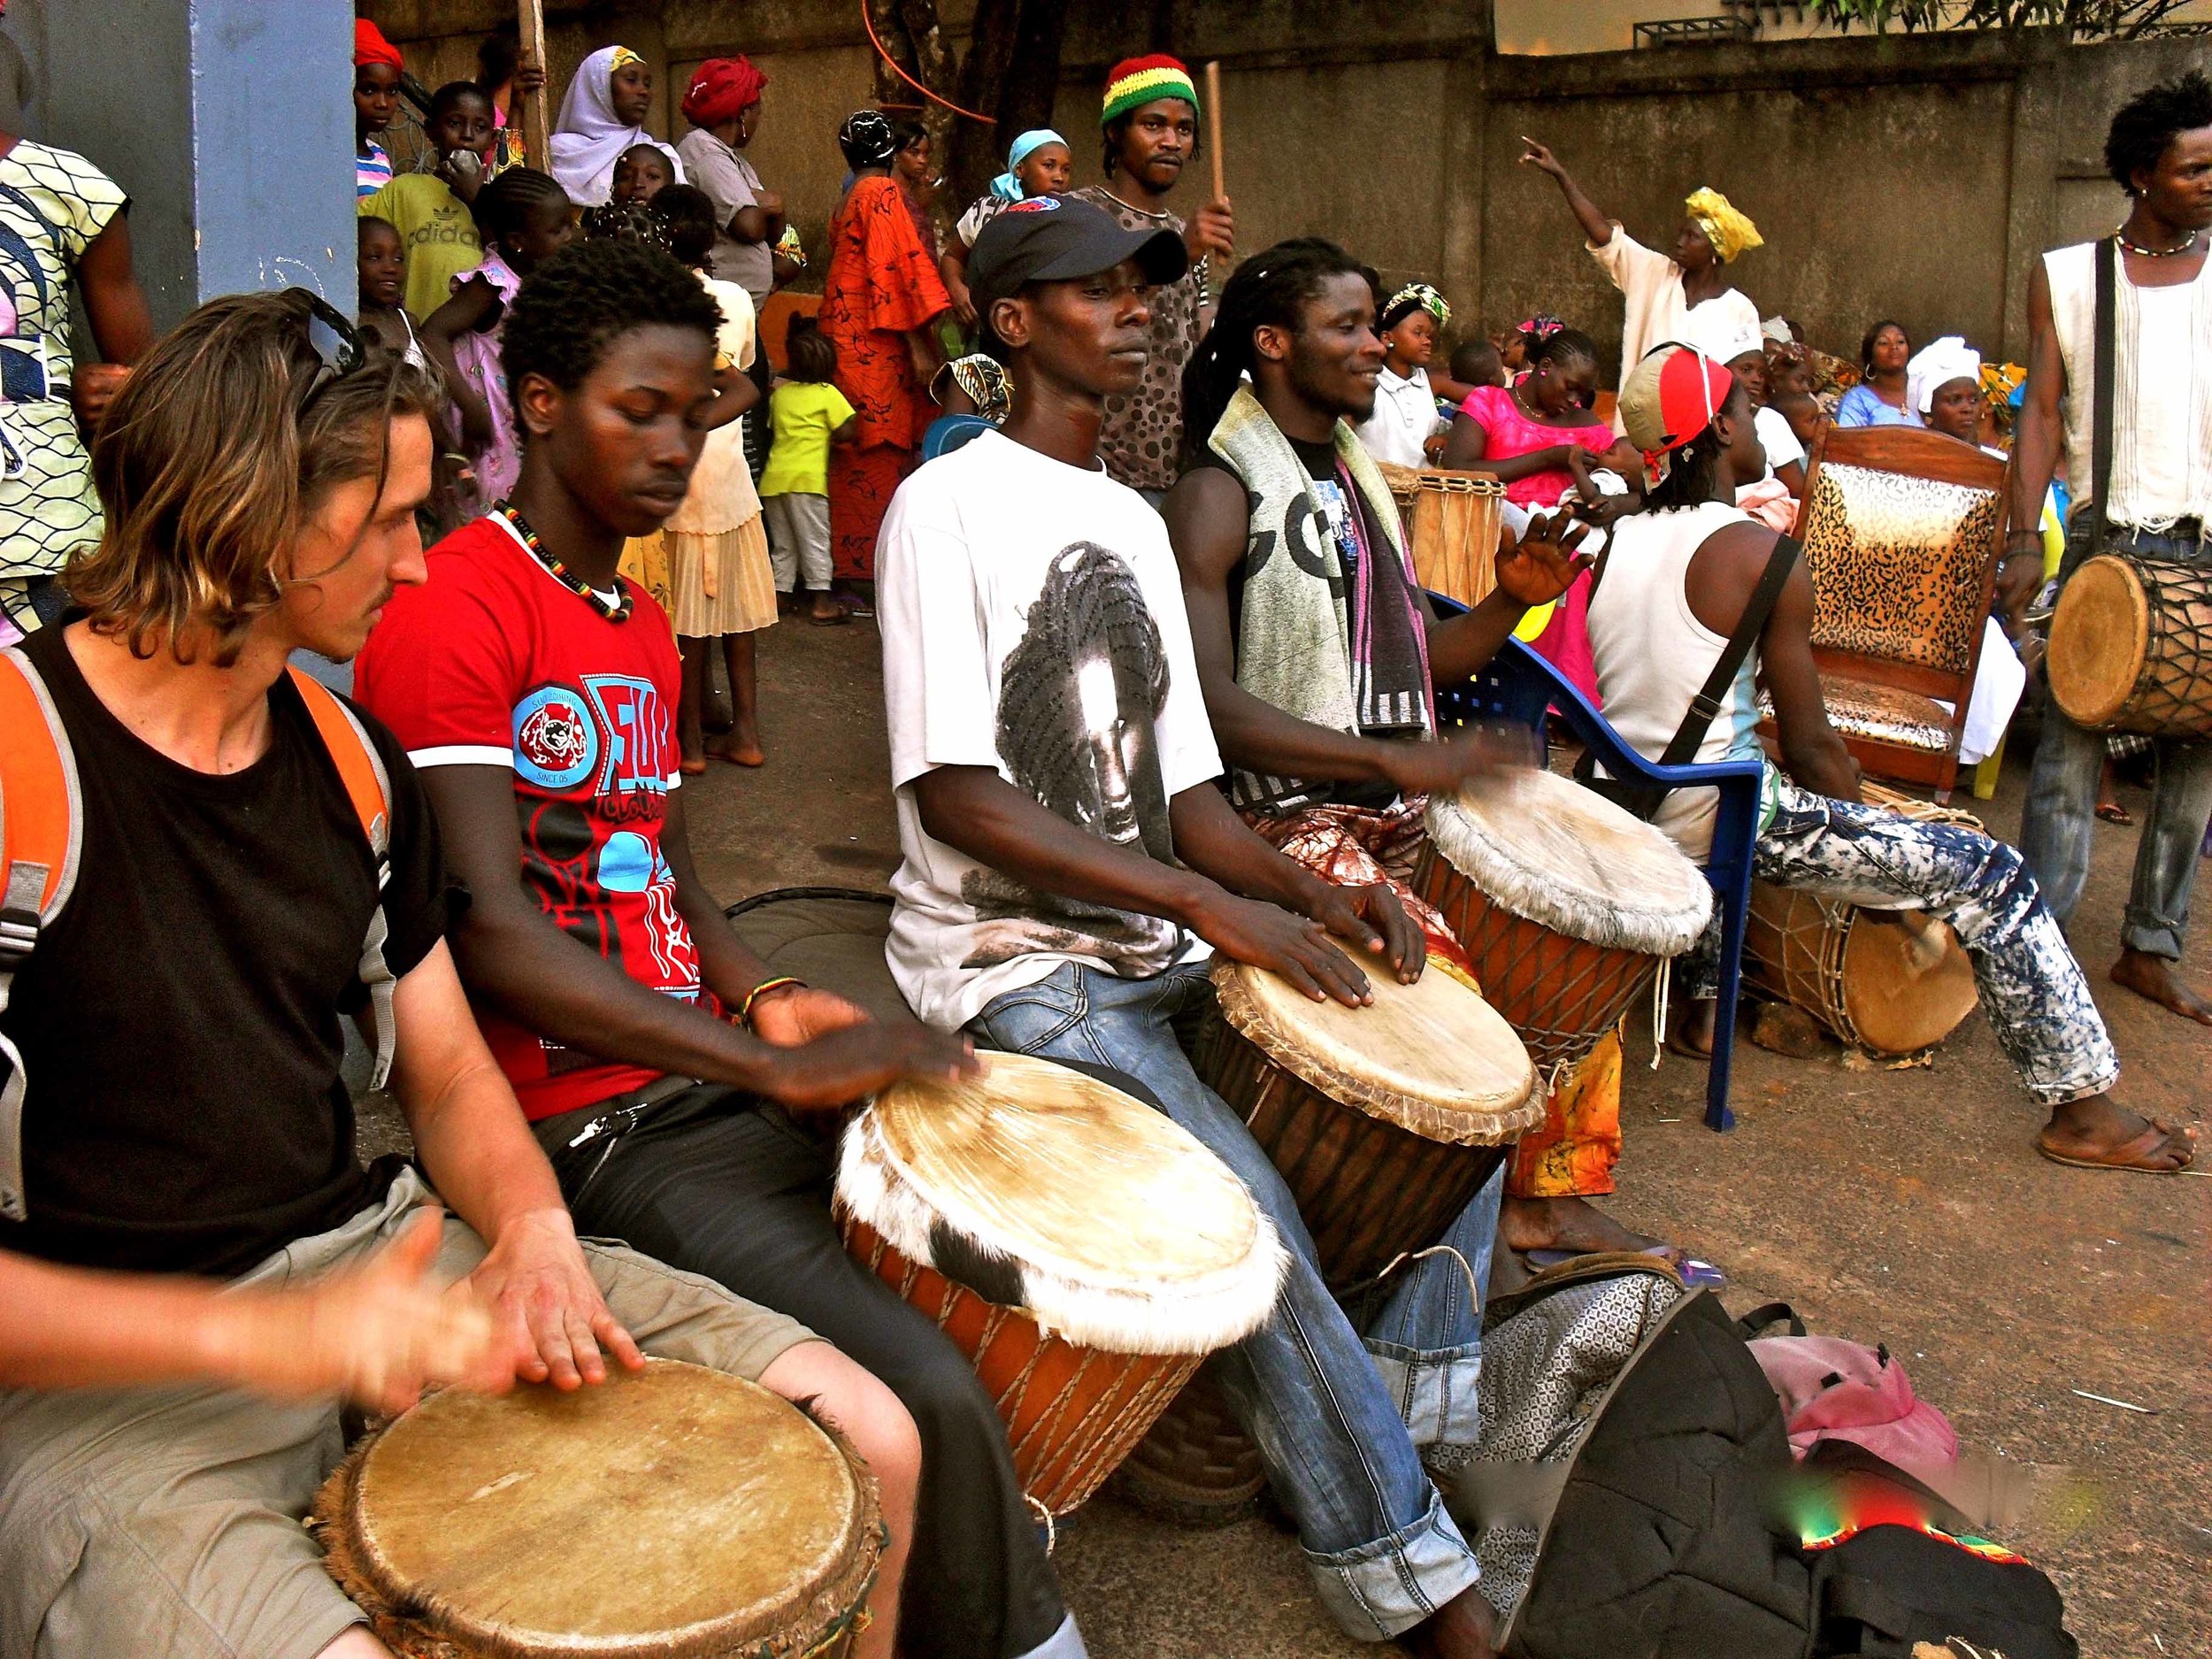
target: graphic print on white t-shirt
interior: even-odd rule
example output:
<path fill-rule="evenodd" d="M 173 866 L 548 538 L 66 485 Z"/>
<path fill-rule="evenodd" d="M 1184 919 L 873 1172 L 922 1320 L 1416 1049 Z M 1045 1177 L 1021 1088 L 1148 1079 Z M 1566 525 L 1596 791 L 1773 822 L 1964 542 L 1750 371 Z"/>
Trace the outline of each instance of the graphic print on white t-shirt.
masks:
<path fill-rule="evenodd" d="M 895 496 L 878 547 L 878 603 L 902 863 L 891 885 L 897 902 L 887 954 L 901 988 L 920 1018 L 941 1025 L 963 1025 L 995 995 L 1045 977 L 1071 958 L 1124 978 L 1155 975 L 1203 947 L 1168 919 L 1040 891 L 930 836 L 922 823 L 913 780 L 941 766 L 986 766 L 1067 823 L 1144 856 L 1173 862 L 1169 800 L 1221 770 L 1200 695 L 1177 571 L 1161 518 L 1133 490 L 991 433 L 918 471 Z"/>
<path fill-rule="evenodd" d="M 1132 569 L 1119 556 L 1094 543 L 1079 541 L 1050 559 L 1043 587 L 1028 610 L 1026 632 L 1002 660 L 996 724 L 996 745 L 1009 780 L 1056 815 L 1111 843 L 1140 848 L 1156 861 L 1172 862 L 1172 846 L 1154 726 L 1164 710 L 1169 674 L 1159 632 Z M 961 966 L 985 970 L 1044 949 L 1093 956 L 1125 978 L 1158 972 L 1173 963 L 1179 930 L 1164 919 L 1048 895 L 979 864 L 962 879 L 961 895 L 978 918 Z"/>

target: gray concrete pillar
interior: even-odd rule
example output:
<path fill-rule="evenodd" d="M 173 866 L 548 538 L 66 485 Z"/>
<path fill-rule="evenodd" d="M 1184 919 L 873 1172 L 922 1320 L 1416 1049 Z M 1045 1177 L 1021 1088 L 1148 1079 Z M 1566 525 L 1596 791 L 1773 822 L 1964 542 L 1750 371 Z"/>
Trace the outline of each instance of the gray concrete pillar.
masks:
<path fill-rule="evenodd" d="M 200 302 L 223 293 L 289 286 L 311 287 L 350 315 L 356 302 L 350 83 L 352 6 L 346 0 L 13 0 L 5 29 L 22 49 L 37 89 L 26 121 L 31 136 L 86 155 L 127 190 L 136 267 L 159 327 L 168 328 Z"/>

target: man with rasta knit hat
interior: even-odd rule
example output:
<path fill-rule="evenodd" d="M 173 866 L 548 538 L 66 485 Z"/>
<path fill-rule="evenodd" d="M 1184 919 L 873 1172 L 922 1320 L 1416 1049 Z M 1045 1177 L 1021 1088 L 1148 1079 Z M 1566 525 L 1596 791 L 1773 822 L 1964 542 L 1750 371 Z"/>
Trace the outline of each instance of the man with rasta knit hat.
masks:
<path fill-rule="evenodd" d="M 1743 253 L 1763 245 L 1755 225 L 1717 190 L 1701 187 L 1688 196 L 1670 254 L 1643 246 L 1592 202 L 1547 146 L 1525 138 L 1521 162 L 1553 177 L 1587 238 L 1587 250 L 1624 295 L 1625 308 L 1622 356 L 1622 384 L 1646 354 L 1663 342 L 1763 331 L 1760 312 L 1753 301 L 1731 284 L 1725 270 Z"/>
<path fill-rule="evenodd" d="M 1595 577 L 1587 624 L 1609 722 L 1640 753 L 1656 759 L 1686 731 L 1696 731 L 1695 763 L 1761 757 L 1759 680 L 1770 691 L 1781 760 L 1766 770 L 1752 872 L 1774 884 L 1876 910 L 1919 911 L 1949 925 L 1971 959 L 1983 1008 L 2024 1088 L 2051 1113 L 2036 1148 L 2056 1163 L 2167 1173 L 2191 1162 L 2194 1133 L 2151 1123 L 2108 1098 L 2120 1067 L 2084 976 L 2035 880 L 2014 849 L 1958 825 L 1916 822 L 1861 802 L 1858 771 L 1827 718 L 1809 637 L 1815 595 L 1795 547 L 1733 505 L 1739 485 L 1759 479 L 1767 465 L 1747 396 L 1726 367 L 1688 347 L 1668 342 L 1632 365 L 1621 395 L 1620 419 L 1628 437 L 1663 474 L 1640 514 L 1619 520 Z M 1714 831 L 1714 791 L 1696 788 L 1668 794 L 1651 818 L 1694 859 L 1705 856 Z M 1698 1002 L 1682 1036 L 1690 1048 L 1709 1046 L 1709 1012 L 1717 988 L 1709 933 L 1705 949 L 1680 961 Z M 1701 732 L 1689 710 L 1739 640 L 1745 645 Z"/>
<path fill-rule="evenodd" d="M 1180 390 L 1183 372 L 1208 322 L 1207 263 L 1213 255 L 1227 260 L 1233 253 L 1233 219 L 1227 197 L 1206 202 L 1189 222 L 1166 209 L 1166 198 L 1199 152 L 1200 100 L 1187 68 L 1174 58 L 1162 54 L 1125 59 L 1109 74 L 1101 115 L 1105 182 L 1071 193 L 1103 209 L 1126 229 L 1169 229 L 1183 241 L 1192 264 L 1187 274 L 1151 296 L 1148 361 L 1135 391 L 1109 396 L 1098 452 L 1112 477 L 1142 493 L 1155 506 L 1176 480 L 1182 445 Z"/>

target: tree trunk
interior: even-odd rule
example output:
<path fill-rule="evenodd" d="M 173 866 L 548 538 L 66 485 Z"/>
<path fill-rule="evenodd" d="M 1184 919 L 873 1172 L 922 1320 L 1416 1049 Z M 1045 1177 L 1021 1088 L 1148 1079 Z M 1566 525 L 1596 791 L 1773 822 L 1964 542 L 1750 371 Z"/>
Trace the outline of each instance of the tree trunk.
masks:
<path fill-rule="evenodd" d="M 901 12 L 899 0 L 865 0 L 867 15 L 883 50 L 910 73 L 916 73 L 915 50 Z M 881 54 L 872 51 L 874 93 L 878 104 L 910 104 L 920 101 L 918 95 L 902 81 Z"/>
<path fill-rule="evenodd" d="M 958 102 L 969 109 L 1002 117 L 992 125 L 960 119 L 954 123 L 947 164 L 948 192 L 964 207 L 987 191 L 991 178 L 1002 167 L 1006 148 L 1023 127 L 1008 127 L 1001 99 L 1015 58 L 1021 0 L 978 0 L 971 43 L 958 83 Z"/>

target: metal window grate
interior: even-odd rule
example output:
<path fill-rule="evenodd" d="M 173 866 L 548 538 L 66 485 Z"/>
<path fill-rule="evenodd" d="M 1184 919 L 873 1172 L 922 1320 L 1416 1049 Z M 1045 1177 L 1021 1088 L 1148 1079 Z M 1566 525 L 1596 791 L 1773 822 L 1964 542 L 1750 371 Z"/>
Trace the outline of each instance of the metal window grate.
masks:
<path fill-rule="evenodd" d="M 1724 15 L 1642 21 L 1633 25 L 1633 43 L 1636 48 L 1702 42 L 1752 39 L 1757 27 L 1751 18 L 1734 15 Z"/>

